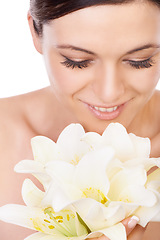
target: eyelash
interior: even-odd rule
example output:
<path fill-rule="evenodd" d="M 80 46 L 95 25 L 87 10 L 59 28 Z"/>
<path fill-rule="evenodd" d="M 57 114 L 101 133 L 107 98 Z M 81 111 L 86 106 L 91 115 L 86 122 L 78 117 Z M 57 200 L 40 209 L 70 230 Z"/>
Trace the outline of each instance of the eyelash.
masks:
<path fill-rule="evenodd" d="M 70 59 L 64 56 L 62 56 L 66 59 L 65 60 L 64 62 L 61 62 L 61 64 L 68 68 L 75 69 L 75 68 L 82 69 L 87 68 L 91 62 L 91 60 L 77 61 L 73 61 Z M 130 66 L 136 69 L 138 69 L 149 68 L 153 66 L 153 62 L 151 58 L 148 58 L 148 59 L 141 61 L 135 61 L 129 60 L 128 62 Z"/>
<path fill-rule="evenodd" d="M 70 59 L 64 56 L 65 60 L 66 61 L 60 63 L 68 68 L 74 69 L 75 68 L 83 69 L 88 67 L 91 62 L 91 60 L 77 61 L 73 61 Z"/>
<path fill-rule="evenodd" d="M 149 68 L 153 66 L 153 62 L 151 58 L 148 58 L 148 59 L 141 61 L 131 61 L 130 59 L 129 63 L 131 66 L 137 69 Z"/>

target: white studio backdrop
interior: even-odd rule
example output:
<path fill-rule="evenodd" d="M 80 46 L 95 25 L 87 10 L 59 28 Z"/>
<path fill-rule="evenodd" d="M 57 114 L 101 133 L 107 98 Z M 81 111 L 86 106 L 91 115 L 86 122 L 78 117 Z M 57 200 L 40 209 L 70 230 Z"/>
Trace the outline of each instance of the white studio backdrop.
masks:
<path fill-rule="evenodd" d="M 29 7 L 29 0 L 3 1 L 1 0 L 0 15 L 0 98 L 5 97 L 21 94 L 45 87 L 49 85 L 48 77 L 44 65 L 42 56 L 35 50 L 32 40 L 27 20 L 27 14 Z"/>
<path fill-rule="evenodd" d="M 49 83 L 42 57 L 40 55 L 34 48 L 32 41 L 31 36 L 28 25 L 27 18 L 27 12 L 29 8 L 29 0 L 3 1 L 1 0 L 0 19 L 0 98 L 21 94 L 45 87 L 49 85 Z M 157 87 L 160 90 L 160 81 Z"/>

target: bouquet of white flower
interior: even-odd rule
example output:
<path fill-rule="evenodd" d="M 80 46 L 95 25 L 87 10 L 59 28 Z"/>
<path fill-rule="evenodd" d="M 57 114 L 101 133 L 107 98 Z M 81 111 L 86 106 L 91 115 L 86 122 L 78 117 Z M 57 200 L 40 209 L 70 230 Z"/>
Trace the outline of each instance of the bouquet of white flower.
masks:
<path fill-rule="evenodd" d="M 34 160 L 24 160 L 16 165 L 15 171 L 23 173 L 31 173 L 43 184 L 44 191 L 39 190 L 29 179 L 25 179 L 22 189 L 22 195 L 26 206 L 12 204 L 4 206 L 0 208 L 0 219 L 7 222 L 36 230 L 38 232 L 26 238 L 26 240 L 35 240 L 39 239 L 48 240 L 82 240 L 88 238 L 98 237 L 103 234 L 112 240 L 126 240 L 126 235 L 125 228 L 121 222 L 125 218 L 134 215 L 140 219 L 139 224 L 144 227 L 150 221 L 160 221 L 160 159 L 149 158 L 150 150 L 150 140 L 147 138 L 142 138 L 138 137 L 133 134 L 128 134 L 123 126 L 117 123 L 112 123 L 107 127 L 102 136 L 93 132 L 85 133 L 83 127 L 79 124 L 72 124 L 65 128 L 59 137 L 56 143 L 46 137 L 40 136 L 33 138 L 31 142 L 34 156 Z M 147 176 L 147 172 L 154 166 L 158 166 L 156 170 Z"/>

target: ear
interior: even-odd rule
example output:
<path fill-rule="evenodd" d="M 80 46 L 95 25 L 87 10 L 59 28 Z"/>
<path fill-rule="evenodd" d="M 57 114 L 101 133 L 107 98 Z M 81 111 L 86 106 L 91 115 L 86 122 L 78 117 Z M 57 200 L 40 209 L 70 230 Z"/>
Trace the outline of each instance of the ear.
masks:
<path fill-rule="evenodd" d="M 37 51 L 41 54 L 42 54 L 42 40 L 40 36 L 38 36 L 38 35 L 35 31 L 33 24 L 33 19 L 30 13 L 31 12 L 28 12 L 27 17 L 29 26 L 33 41 L 35 47 Z"/>

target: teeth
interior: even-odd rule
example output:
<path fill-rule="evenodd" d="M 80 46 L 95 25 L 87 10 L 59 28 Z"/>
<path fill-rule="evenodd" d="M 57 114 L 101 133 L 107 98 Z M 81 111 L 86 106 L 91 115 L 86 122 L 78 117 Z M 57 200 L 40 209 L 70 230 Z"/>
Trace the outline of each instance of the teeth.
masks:
<path fill-rule="evenodd" d="M 104 108 L 93 106 L 94 109 L 98 111 L 105 112 L 112 112 L 116 110 L 117 110 L 118 106 L 111 108 Z"/>

